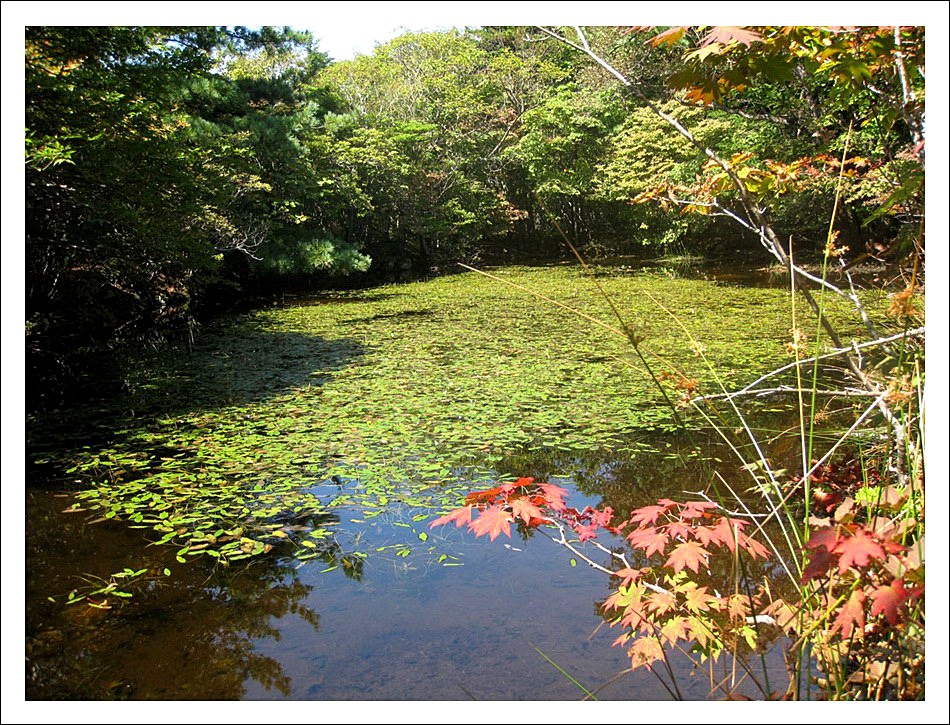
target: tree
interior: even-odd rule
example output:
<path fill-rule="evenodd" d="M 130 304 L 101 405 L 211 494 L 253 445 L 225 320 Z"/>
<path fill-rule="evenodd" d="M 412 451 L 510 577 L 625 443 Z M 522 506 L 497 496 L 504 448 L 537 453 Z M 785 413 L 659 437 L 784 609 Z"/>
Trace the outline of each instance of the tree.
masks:
<path fill-rule="evenodd" d="M 183 322 L 191 314 L 193 293 L 216 272 L 222 253 L 236 250 L 253 254 L 270 225 L 259 213 L 274 186 L 261 175 L 258 153 L 244 129 L 218 125 L 241 101 L 237 88 L 214 72 L 219 50 L 239 55 L 262 49 L 283 53 L 301 40 L 286 30 L 200 27 L 32 27 L 26 32 L 27 322 L 28 368 L 48 383 L 58 379 L 59 385 L 31 385 L 31 393 L 48 396 L 76 377 L 77 351 L 93 351 L 118 340 L 146 336 L 164 325 Z M 200 117 L 204 110 L 212 114 L 212 121 Z"/>

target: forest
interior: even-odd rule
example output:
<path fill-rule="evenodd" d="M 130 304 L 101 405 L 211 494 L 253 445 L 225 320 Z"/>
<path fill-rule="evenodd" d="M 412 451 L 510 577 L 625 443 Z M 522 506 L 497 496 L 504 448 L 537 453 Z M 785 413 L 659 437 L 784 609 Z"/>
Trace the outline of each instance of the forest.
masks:
<path fill-rule="evenodd" d="M 28 588 L 38 599 L 28 615 L 28 696 L 40 699 L 255 698 L 251 681 L 286 699 L 350 699 L 354 692 L 321 679 L 299 690 L 293 665 L 251 643 L 270 634 L 267 617 L 299 616 L 318 631 L 298 568 L 365 581 L 369 541 L 398 565 L 428 555 L 426 569 L 461 564 L 466 531 L 493 543 L 473 550 L 502 576 L 509 564 L 489 558 L 515 526 L 525 543 L 542 533 L 609 593 L 596 607 L 633 678 L 650 673 L 660 698 L 923 699 L 924 621 L 923 503 L 925 50 L 923 26 L 484 27 L 405 34 L 351 60 L 332 62 L 309 32 L 283 27 L 33 27 L 25 31 L 26 367 L 28 488 L 42 491 L 28 516 Z M 185 604 L 218 623 L 203 574 L 177 573 L 185 562 L 227 578 L 228 597 L 274 598 L 265 611 L 227 625 L 230 661 L 245 661 L 244 676 L 214 689 L 203 671 L 163 690 L 111 670 L 94 681 L 69 679 L 85 658 L 122 640 L 121 608 L 169 606 L 148 580 L 178 581 Z M 87 527 L 56 524 L 59 506 L 108 532 L 78 566 L 86 583 L 52 565 L 47 529 L 82 538 Z M 554 660 L 532 644 L 552 682 L 538 700 L 604 694 L 575 680 L 597 653 Z M 67 667 L 57 644 L 83 608 L 111 621 L 105 636 L 84 628 Z M 474 696 L 463 692 L 370 690 L 383 700 Z M 685 688 L 681 673 L 709 660 L 706 691 Z M 609 695 L 616 679 L 591 670 Z M 351 525 L 391 523 L 365 534 Z M 424 585 L 458 592 L 443 578 Z M 536 636 L 554 635 L 555 615 Z"/>
<path fill-rule="evenodd" d="M 84 360 L 127 340 L 143 341 L 244 296 L 298 287 L 357 286 L 451 272 L 455 262 L 494 263 L 555 258 L 569 254 L 556 226 L 587 256 L 665 250 L 702 255 L 739 256 L 761 250 L 754 233 L 699 205 L 724 185 L 704 165 L 707 159 L 649 108 L 648 102 L 688 127 L 701 146 L 713 146 L 723 158 L 750 154 L 741 164 L 781 236 L 795 235 L 801 252 L 820 253 L 834 200 L 837 161 L 846 139 L 850 144 L 844 201 L 835 225 L 850 264 L 863 255 L 891 259 L 912 254 L 920 226 L 922 162 L 922 37 L 907 38 L 904 58 L 910 101 L 893 69 L 876 67 L 894 40 L 883 32 L 842 43 L 826 60 L 817 58 L 830 33 L 775 38 L 762 48 L 737 42 L 686 52 L 703 34 L 693 30 L 674 42 L 646 43 L 647 30 L 595 28 L 591 40 L 620 71 L 637 82 L 634 95 L 571 48 L 553 39 L 533 38 L 521 28 L 403 35 L 370 55 L 331 65 L 307 35 L 277 28 L 28 28 L 26 40 L 27 342 L 31 405 L 61 393 L 82 378 Z M 695 198 L 686 215 L 669 207 Z M 717 197 L 728 204 L 731 190 L 723 188 Z"/>

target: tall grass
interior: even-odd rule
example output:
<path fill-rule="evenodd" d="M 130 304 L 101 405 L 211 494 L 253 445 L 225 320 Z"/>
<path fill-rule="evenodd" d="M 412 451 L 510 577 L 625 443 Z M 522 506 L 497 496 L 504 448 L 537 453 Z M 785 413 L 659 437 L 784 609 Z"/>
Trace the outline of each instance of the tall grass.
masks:
<path fill-rule="evenodd" d="M 717 677 L 709 660 L 710 696 L 736 697 L 740 683 L 752 681 L 766 698 L 815 699 L 910 699 L 923 697 L 924 573 L 923 372 L 922 327 L 913 328 L 913 295 L 894 294 L 889 314 L 898 331 L 881 335 L 851 285 L 857 314 L 871 335 L 869 340 L 828 347 L 825 291 L 836 250 L 831 217 L 811 335 L 803 332 L 808 316 L 799 309 L 796 273 L 789 274 L 789 364 L 765 373 L 741 390 L 730 390 L 688 324 L 651 295 L 658 314 L 666 315 L 682 331 L 719 390 L 699 397 L 689 374 L 661 360 L 669 369 L 659 370 L 640 336 L 592 272 L 590 278 L 616 318 L 615 325 L 598 320 L 526 288 L 521 288 L 625 338 L 687 435 L 695 425 L 683 415 L 687 408 L 721 438 L 751 482 L 714 470 L 708 490 L 695 493 L 717 502 L 723 511 L 749 520 L 772 554 L 793 594 L 781 596 L 768 581 L 750 581 L 741 547 L 735 547 L 730 580 L 721 584 L 747 596 L 751 609 L 747 619 L 756 632 L 746 643 L 768 640 L 763 628 L 777 629 L 792 643 L 787 652 L 788 688 L 778 693 L 770 685 L 764 657 L 755 673 L 740 641 L 727 645 L 732 657 L 728 675 Z M 784 436 L 765 437 L 751 425 L 747 402 L 782 397 L 797 421 L 790 433 L 797 438 L 799 476 L 775 467 L 772 450 Z M 664 652 L 665 685 L 675 698 L 680 692 Z M 828 430 L 827 419 L 845 417 L 849 423 L 835 433 Z M 559 543 L 581 553 L 562 528 Z M 592 271 L 565 234 L 563 238 L 586 270 Z M 626 565 L 626 559 L 600 545 L 601 549 Z M 793 379 L 790 385 L 775 384 L 782 376 Z M 794 271 L 794 249 L 789 248 L 790 265 Z M 728 641 L 726 631 L 714 633 Z"/>

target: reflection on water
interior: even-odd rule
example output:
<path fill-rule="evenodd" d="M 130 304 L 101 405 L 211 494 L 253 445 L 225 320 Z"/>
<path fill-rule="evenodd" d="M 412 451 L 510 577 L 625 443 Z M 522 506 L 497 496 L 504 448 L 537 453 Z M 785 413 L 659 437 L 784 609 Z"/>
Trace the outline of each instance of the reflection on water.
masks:
<path fill-rule="evenodd" d="M 290 615 L 314 633 L 319 632 L 319 616 L 308 603 L 310 588 L 284 568 L 259 559 L 240 569 L 211 571 L 200 563 L 176 565 L 172 551 L 161 546 L 143 550 L 141 537 L 121 524 L 100 524 L 85 528 L 75 515 L 59 514 L 64 499 L 45 494 L 28 494 L 29 520 L 27 562 L 27 696 L 31 699 L 237 699 L 245 696 L 248 681 L 286 697 L 291 691 L 291 680 L 280 661 L 257 651 L 255 644 L 260 639 L 278 639 L 283 635 L 275 622 Z M 128 604 L 106 612 L 80 603 L 66 607 L 50 603 L 44 596 L 50 592 L 65 593 L 77 585 L 77 571 L 85 577 L 105 576 L 124 567 L 148 567 L 145 584 L 135 588 L 135 596 Z M 164 575 L 163 569 L 173 570 L 171 578 Z"/>
<path fill-rule="evenodd" d="M 94 699 L 577 700 L 584 694 L 538 652 L 542 653 L 591 690 L 601 686 L 629 665 L 623 650 L 609 646 L 618 633 L 606 626 L 596 607 L 610 592 L 608 579 L 581 564 L 571 567 L 568 553 L 541 535 L 489 542 L 449 528 L 429 532 L 429 543 L 457 554 L 463 566 L 444 566 L 431 557 L 352 557 L 354 547 L 371 552 L 402 534 L 418 543 L 415 532 L 393 526 L 382 517 L 355 525 L 342 516 L 333 541 L 318 559 L 302 564 L 277 550 L 242 567 L 214 568 L 199 561 L 180 566 L 166 547 L 142 548 L 138 532 L 110 522 L 86 527 L 77 516 L 60 513 L 68 499 L 35 492 L 29 496 L 28 605 L 28 697 L 32 699 Z M 617 508 L 637 507 L 662 495 L 681 495 L 684 483 L 682 467 L 654 454 L 652 471 L 646 461 L 608 464 L 601 460 L 511 460 L 528 472 L 576 489 L 570 500 L 576 506 L 609 503 Z M 104 577 L 125 567 L 149 569 L 147 583 L 122 607 L 104 612 L 81 604 L 66 607 L 45 601 L 47 592 L 64 593 L 76 585 L 77 571 Z M 598 693 L 601 699 L 666 700 L 670 696 L 648 671 L 625 675 Z M 683 656 L 672 657 L 678 683 L 686 699 L 706 699 L 709 687 L 709 673 L 696 673 Z M 773 648 L 767 658 L 772 685 L 786 683 L 780 648 Z M 665 481 L 662 491 L 618 484 L 634 470 L 654 482 Z M 580 488 L 556 474 L 571 466 Z M 596 477 L 607 485 L 597 493 L 591 481 Z M 347 558 L 360 568 L 340 566 Z M 752 685 L 740 689 L 754 696 Z"/>

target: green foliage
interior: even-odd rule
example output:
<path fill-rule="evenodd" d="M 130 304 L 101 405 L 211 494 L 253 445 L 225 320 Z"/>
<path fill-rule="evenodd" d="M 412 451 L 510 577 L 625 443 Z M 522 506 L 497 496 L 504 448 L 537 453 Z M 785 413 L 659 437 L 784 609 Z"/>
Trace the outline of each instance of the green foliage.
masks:
<path fill-rule="evenodd" d="M 608 160 L 599 168 L 598 187 L 603 196 L 613 200 L 626 201 L 642 193 L 662 180 L 672 183 L 690 183 L 699 173 L 707 158 L 649 108 L 638 108 L 628 114 L 620 131 L 612 137 Z M 688 127 L 701 145 L 715 148 L 724 155 L 748 152 L 784 161 L 794 159 L 803 149 L 802 145 L 785 138 L 776 126 L 765 121 L 751 121 L 725 112 L 709 111 L 671 101 L 658 106 L 661 110 Z"/>
<path fill-rule="evenodd" d="M 226 282 L 215 289 L 323 281 L 331 274 L 367 273 L 363 281 L 406 278 L 463 261 L 554 256 L 565 251 L 554 222 L 591 253 L 625 252 L 633 245 L 677 245 L 682 251 L 733 250 L 741 244 L 727 219 L 628 203 L 658 186 L 712 194 L 703 157 L 663 125 L 649 109 L 561 43 L 529 41 L 527 29 L 509 28 L 406 34 L 353 61 L 330 64 L 308 35 L 278 28 L 164 27 L 99 28 L 31 28 L 27 34 L 27 240 L 29 344 L 44 375 L 69 378 L 69 352 L 142 336 L 190 316 L 210 282 Z M 912 226 L 922 210 L 922 168 L 909 149 L 898 116 L 911 126 L 922 102 L 922 36 L 902 30 L 900 51 L 914 98 L 886 109 L 869 101 L 868 75 L 895 99 L 895 41 L 870 30 L 830 36 L 819 29 L 723 31 L 705 45 L 706 30 L 676 30 L 673 45 L 644 43 L 643 35 L 602 27 L 589 36 L 617 66 L 641 79 L 646 96 L 693 129 L 697 139 L 727 155 L 749 154 L 747 184 L 766 184 L 770 164 L 839 153 L 846 119 L 859 119 L 853 144 L 868 162 L 846 190 L 852 210 L 840 216 L 846 244 L 855 248 L 867 237 L 913 248 Z M 832 205 L 833 175 L 826 163 L 810 182 L 763 196 L 782 234 L 795 234 L 801 247 L 824 244 L 820 213 Z M 713 80 L 715 107 L 698 107 Z M 729 202 L 727 183 L 712 190 Z"/>
<path fill-rule="evenodd" d="M 508 152 L 521 162 L 537 194 L 543 197 L 574 196 L 583 197 L 592 192 L 598 162 L 605 152 L 605 142 L 624 115 L 614 92 L 605 91 L 593 96 L 581 89 L 562 87 L 539 106 L 526 112 L 522 119 L 524 126 L 519 142 Z"/>

